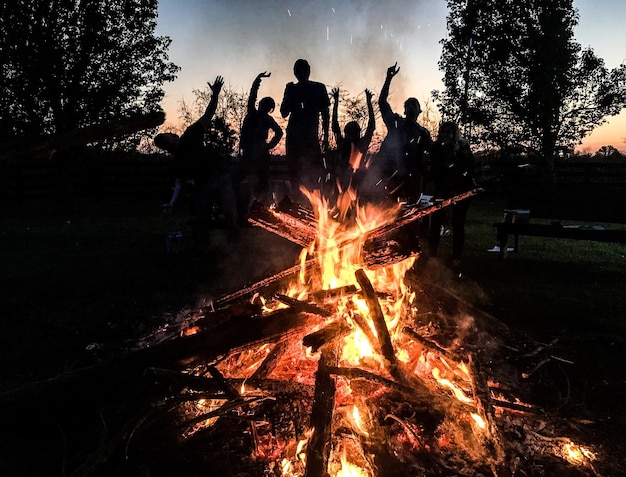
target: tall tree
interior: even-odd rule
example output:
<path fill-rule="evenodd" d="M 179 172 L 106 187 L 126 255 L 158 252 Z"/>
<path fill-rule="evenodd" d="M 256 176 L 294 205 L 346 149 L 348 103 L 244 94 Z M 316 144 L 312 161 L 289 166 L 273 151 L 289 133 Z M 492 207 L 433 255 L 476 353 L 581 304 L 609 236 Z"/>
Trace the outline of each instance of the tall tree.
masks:
<path fill-rule="evenodd" d="M 117 120 L 121 117 L 160 111 L 159 104 L 163 96 L 162 84 L 174 79 L 179 68 L 168 60 L 167 49 L 171 41 L 168 37 L 155 36 L 158 0 L 13 0 L 0 3 L 0 49 L 2 56 L 0 83 L 0 141 L 43 134 L 58 134 L 78 128 Z"/>
<path fill-rule="evenodd" d="M 447 22 L 448 37 L 442 41 L 442 53 L 439 65 L 444 74 L 445 90 L 433 92 L 444 118 L 459 121 L 474 141 L 506 151 L 524 151 L 551 160 L 557 146 L 572 147 L 609 116 L 618 114 L 626 103 L 626 65 L 609 71 L 591 49 L 582 50 L 572 34 L 579 17 L 570 0 L 529 0 L 522 2 L 511 0 L 447 0 L 449 11 Z"/>

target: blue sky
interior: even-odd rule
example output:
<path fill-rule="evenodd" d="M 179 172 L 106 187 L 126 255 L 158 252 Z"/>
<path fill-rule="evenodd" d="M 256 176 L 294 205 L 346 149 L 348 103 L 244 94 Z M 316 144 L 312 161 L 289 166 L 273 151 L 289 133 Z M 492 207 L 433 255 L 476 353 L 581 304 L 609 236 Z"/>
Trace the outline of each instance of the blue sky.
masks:
<path fill-rule="evenodd" d="M 293 80 L 292 63 L 299 58 L 308 58 L 312 68 L 311 78 L 322 82 L 331 87 L 339 84 L 354 96 L 368 87 L 376 92 L 380 90 L 387 67 L 397 61 L 402 71 L 392 84 L 391 100 L 400 102 L 408 96 L 415 96 L 423 103 L 428 101 L 432 90 L 441 88 L 441 73 L 437 67 L 440 51 L 439 40 L 446 36 L 445 22 L 447 11 L 445 0 L 182 0 L 160 0 L 157 34 L 171 36 L 170 59 L 182 68 L 176 80 L 165 86 L 166 97 L 163 103 L 168 122 L 177 123 L 177 105 L 182 99 L 193 100 L 193 89 L 201 89 L 218 74 L 224 76 L 227 85 L 236 90 L 247 91 L 256 74 L 262 71 L 270 71 L 273 75 L 262 83 L 260 96 L 270 95 L 280 103 L 285 83 Z M 573 0 L 580 13 L 579 24 L 575 31 L 576 39 L 583 47 L 590 45 L 610 69 L 626 61 L 626 0 Z M 622 150 L 626 150 L 626 113 L 622 113 L 593 134 L 583 145 L 593 152 L 601 145 L 610 144 Z"/>

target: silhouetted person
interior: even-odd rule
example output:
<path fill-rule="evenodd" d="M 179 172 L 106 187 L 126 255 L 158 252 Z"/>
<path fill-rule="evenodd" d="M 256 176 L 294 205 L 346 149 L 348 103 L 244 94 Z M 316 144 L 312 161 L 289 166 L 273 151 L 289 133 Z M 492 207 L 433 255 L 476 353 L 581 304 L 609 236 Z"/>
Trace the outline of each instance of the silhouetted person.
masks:
<path fill-rule="evenodd" d="M 388 97 L 391 81 L 399 71 L 397 63 L 387 69 L 386 78 L 380 93 L 379 104 L 381 115 L 387 130 L 387 134 L 377 155 L 376 170 L 386 187 L 386 195 L 392 198 L 405 198 L 411 203 L 416 202 L 422 192 L 422 176 L 424 172 L 424 153 L 429 150 L 432 140 L 428 130 L 416 122 L 421 110 L 419 102 L 416 98 L 410 97 L 404 102 L 404 110 L 405 118 L 393 112 L 388 102 Z"/>
<path fill-rule="evenodd" d="M 471 190 L 474 186 L 474 175 L 475 161 L 468 141 L 461 137 L 457 123 L 452 122 L 444 122 L 440 125 L 437 137 L 430 150 L 431 164 L 431 174 L 433 182 L 435 198 L 447 198 Z M 459 265 L 465 238 L 465 222 L 471 199 L 466 199 L 451 206 L 452 220 L 452 235 L 453 239 L 452 258 L 454 267 Z M 431 227 L 429 241 L 429 256 L 436 256 L 441 234 L 441 227 L 446 219 L 446 208 L 431 215 Z"/>
<path fill-rule="evenodd" d="M 260 99 L 258 109 L 256 107 L 256 100 L 262 78 L 270 77 L 271 73 L 265 72 L 258 74 L 252 84 L 247 105 L 247 113 L 244 119 L 241 131 L 240 145 L 242 152 L 241 160 L 233 175 L 233 181 L 236 194 L 238 198 L 238 206 L 240 218 L 244 218 L 247 212 L 249 197 L 241 195 L 241 181 L 248 175 L 252 173 L 257 177 L 255 192 L 258 196 L 269 190 L 270 150 L 277 146 L 283 136 L 283 132 L 281 128 L 270 114 L 275 109 L 275 102 L 270 96 Z M 273 134 L 268 143 L 268 137 L 271 130 Z"/>
<path fill-rule="evenodd" d="M 158 134 L 153 141 L 156 146 L 173 154 L 174 160 L 175 187 L 170 202 L 165 206 L 171 209 L 177 201 L 185 181 L 192 180 L 194 184 L 194 234 L 199 246 L 204 247 L 208 238 L 208 223 L 212 210 L 213 200 L 217 201 L 233 239 L 238 236 L 236 203 L 232 185 L 232 181 L 223 157 L 219 157 L 205 142 L 205 135 L 211 128 L 213 124 L 212 120 L 217 108 L 218 97 L 223 85 L 223 80 L 222 76 L 217 76 L 213 84 L 208 83 L 212 93 L 210 101 L 203 115 L 186 129 L 181 136 L 171 133 Z"/>
<path fill-rule="evenodd" d="M 286 85 L 280 111 L 283 118 L 289 117 L 286 133 L 286 152 L 292 191 L 295 196 L 299 196 L 299 186 L 303 185 L 310 189 L 315 188 L 320 188 L 320 182 L 325 181 L 326 169 L 322 155 L 328 148 L 329 120 L 329 109 L 330 103 L 325 84 L 309 80 L 310 72 L 309 63 L 303 59 L 298 59 L 294 65 L 294 74 L 298 81 L 295 83 L 291 82 Z M 319 141 L 320 116 L 322 125 L 322 148 Z"/>
<path fill-rule="evenodd" d="M 338 158 L 336 166 L 336 175 L 342 190 L 345 190 L 354 179 L 352 186 L 357 190 L 359 185 L 359 172 L 363 172 L 365 158 L 375 130 L 375 118 L 372 101 L 373 93 L 368 89 L 365 90 L 368 113 L 368 122 L 364 135 L 361 137 L 361 129 L 358 121 L 351 121 L 346 124 L 342 133 L 339 123 L 338 118 L 339 88 L 333 88 L 331 94 L 334 100 L 332 114 L 332 128 L 337 146 L 338 152 Z"/>

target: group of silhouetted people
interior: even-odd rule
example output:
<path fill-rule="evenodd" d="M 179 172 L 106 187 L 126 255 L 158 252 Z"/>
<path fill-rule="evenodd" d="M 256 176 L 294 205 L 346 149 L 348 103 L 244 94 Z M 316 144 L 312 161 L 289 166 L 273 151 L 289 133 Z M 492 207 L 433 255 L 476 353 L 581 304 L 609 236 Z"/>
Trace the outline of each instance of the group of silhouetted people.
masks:
<path fill-rule="evenodd" d="M 422 109 L 417 98 L 408 98 L 404 103 L 404 116 L 394 112 L 388 102 L 390 83 L 400 70 L 396 63 L 388 68 L 378 101 L 380 111 L 387 133 L 376 154 L 369 155 L 368 151 L 375 129 L 375 117 L 371 90 L 365 89 L 368 117 L 367 125 L 363 134 L 358 121 L 348 121 L 342 132 L 338 119 L 339 89 L 334 87 L 329 98 L 325 84 L 310 80 L 311 66 L 305 59 L 298 59 L 292 68 L 297 81 L 286 84 L 280 108 L 281 117 L 288 118 L 285 142 L 287 167 L 290 187 L 289 198 L 296 203 L 305 200 L 302 190 L 321 190 L 324 195 L 332 197 L 334 191 L 356 190 L 359 201 L 405 201 L 411 204 L 418 203 L 424 192 L 438 198 L 447 198 L 473 188 L 474 160 L 468 142 L 461 137 L 457 123 L 445 122 L 440 124 L 437 138 L 433 141 L 428 130 L 417 122 Z M 228 158 L 221 157 L 205 143 L 204 136 L 211 127 L 223 81 L 219 75 L 210 87 L 213 94 L 203 116 L 188 127 L 180 137 L 171 133 L 160 133 L 153 139 L 156 146 L 174 155 L 176 181 L 172 198 L 166 207 L 171 208 L 176 202 L 186 180 L 194 183 L 194 206 L 198 224 L 197 233 L 202 235 L 210 207 L 217 203 L 233 238 L 238 237 L 238 225 L 248 212 L 251 197 L 242 191 L 242 181 L 252 174 L 256 179 L 253 195 L 257 198 L 268 194 L 270 187 L 270 151 L 278 145 L 284 133 L 271 114 L 277 105 L 271 97 L 264 97 L 256 104 L 261 79 L 271 77 L 269 72 L 261 72 L 253 81 L 240 134 L 240 158 L 235 167 L 229 169 Z M 459 262 L 464 240 L 464 226 L 469 204 L 468 199 L 452 205 L 453 264 Z M 430 256 L 436 256 L 442 228 L 447 218 L 446 209 L 434 214 L 430 221 L 428 251 Z M 332 129 L 337 150 L 329 150 L 329 130 L 331 126 L 330 97 L 332 97 Z M 419 235 L 417 223 L 412 233 Z"/>

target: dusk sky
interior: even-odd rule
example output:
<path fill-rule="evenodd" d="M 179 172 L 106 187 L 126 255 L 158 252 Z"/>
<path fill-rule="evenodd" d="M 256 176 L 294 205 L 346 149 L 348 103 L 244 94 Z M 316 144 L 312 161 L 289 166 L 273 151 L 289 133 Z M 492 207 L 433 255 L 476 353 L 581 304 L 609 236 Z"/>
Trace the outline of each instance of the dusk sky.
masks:
<path fill-rule="evenodd" d="M 325 83 L 329 89 L 339 84 L 353 96 L 368 88 L 378 94 L 384 80 L 386 68 L 397 61 L 401 73 L 393 80 L 390 101 L 398 112 L 405 97 L 415 96 L 424 104 L 428 103 L 432 89 L 442 89 L 441 74 L 437 65 L 440 54 L 440 40 L 446 36 L 445 26 L 447 11 L 445 0 L 194 0 L 160 0 L 157 34 L 171 36 L 170 59 L 182 68 L 174 82 L 165 85 L 166 96 L 162 104 L 167 114 L 167 123 L 176 123 L 178 119 L 178 104 L 182 99 L 193 101 L 193 89 L 202 89 L 218 75 L 224 76 L 226 85 L 234 90 L 247 92 L 256 74 L 263 71 L 272 72 L 271 77 L 263 80 L 259 96 L 271 96 L 280 103 L 285 83 L 295 80 L 291 69 L 297 58 L 306 58 L 312 67 L 311 79 Z M 626 61 L 626 0 L 574 0 L 574 6 L 579 9 L 580 19 L 574 37 L 583 47 L 591 46 L 610 69 Z M 601 145 L 611 145 L 626 151 L 626 112 L 622 112 L 583 142 L 583 149 L 594 153 Z"/>

